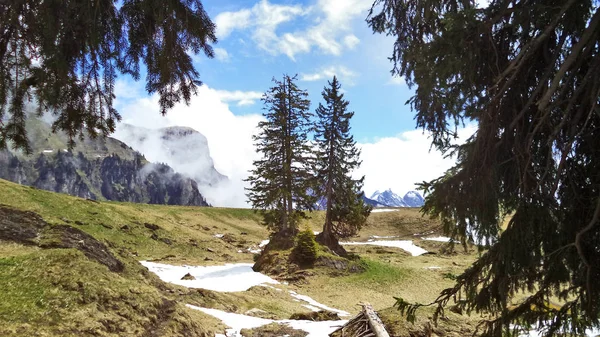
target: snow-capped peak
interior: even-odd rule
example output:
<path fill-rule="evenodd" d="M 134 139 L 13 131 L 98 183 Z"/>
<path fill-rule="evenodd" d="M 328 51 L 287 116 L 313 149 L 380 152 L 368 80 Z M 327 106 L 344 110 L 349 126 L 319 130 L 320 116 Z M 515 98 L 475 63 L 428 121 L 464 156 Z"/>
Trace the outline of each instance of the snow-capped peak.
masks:
<path fill-rule="evenodd" d="M 425 201 L 418 191 L 410 191 L 405 194 L 404 197 L 401 197 L 397 194 L 393 192 L 390 187 L 382 192 L 379 190 L 375 191 L 370 198 L 385 207 L 421 207 Z"/>

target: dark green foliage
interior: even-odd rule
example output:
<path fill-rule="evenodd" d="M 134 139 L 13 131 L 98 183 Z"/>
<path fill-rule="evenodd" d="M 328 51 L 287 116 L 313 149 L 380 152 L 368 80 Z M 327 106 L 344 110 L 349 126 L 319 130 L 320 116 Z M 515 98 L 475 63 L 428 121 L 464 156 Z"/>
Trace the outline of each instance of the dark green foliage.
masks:
<path fill-rule="evenodd" d="M 112 133 L 120 116 L 113 106 L 115 81 L 118 74 L 129 74 L 137 81 L 141 75 L 140 62 L 146 67 L 146 89 L 149 94 L 159 93 L 160 113 L 164 114 L 179 101 L 188 102 L 200 84 L 199 75 L 188 52 L 196 54 L 202 51 L 209 57 L 213 57 L 212 43 L 216 42 L 215 28 L 199 0 L 125 0 L 121 3 L 111 0 L 88 1 L 36 0 L 13 0 L 0 2 L 0 121 L 0 149 L 5 148 L 10 140 L 13 147 L 30 152 L 25 126 L 27 100 L 36 99 L 40 116 L 45 111 L 51 111 L 56 117 L 52 130 L 65 130 L 73 147 L 75 138 L 85 131 L 91 136 Z"/>
<path fill-rule="evenodd" d="M 355 113 L 347 111 L 349 102 L 344 99 L 340 84 L 335 76 L 322 93 L 325 104 L 320 103 L 316 111 L 318 119 L 315 128 L 317 188 L 316 189 L 318 196 L 326 200 L 326 217 L 323 230 L 318 239 L 332 248 L 338 248 L 338 238 L 354 235 L 366 221 L 372 207 L 364 203 L 361 190 L 364 177 L 358 180 L 353 180 L 350 173 L 360 165 L 359 157 L 360 152 L 356 147 L 356 143 L 350 133 L 350 120 Z"/>
<path fill-rule="evenodd" d="M 373 31 L 396 36 L 392 59 L 395 65 L 393 74 L 405 77 L 408 84 L 417 88 L 409 102 L 416 113 L 417 125 L 432 133 L 434 147 L 445 152 L 455 151 L 458 163 L 441 178 L 421 185 L 428 195 L 423 210 L 432 216 L 440 218 L 447 233 L 462 240 L 473 234 L 479 239 L 491 239 L 492 245 L 469 269 L 457 277 L 456 286 L 443 292 L 435 302 L 439 316 L 450 299 L 458 299 L 459 310 L 493 314 L 480 326 L 482 336 L 499 336 L 513 324 L 532 326 L 538 324 L 549 337 L 562 332 L 582 334 L 585 328 L 600 324 L 600 205 L 600 14 L 599 2 L 586 0 L 493 0 L 487 8 L 476 8 L 473 1 L 442 0 L 376 0 L 367 20 Z M 450 146 L 456 128 L 465 118 L 478 124 L 478 131 L 460 147 Z M 564 305 L 558 309 L 538 310 L 549 297 L 558 297 Z M 531 295 L 512 308 L 508 305 L 522 291 Z M 508 214 L 512 216 L 505 231 L 500 234 L 500 222 Z M 399 299 L 398 305 L 405 310 L 412 306 Z"/>
<path fill-rule="evenodd" d="M 315 240 L 315 236 L 313 232 L 309 227 L 297 234 L 296 244 L 292 252 L 293 259 L 297 262 L 302 265 L 308 265 L 312 264 L 316 260 L 318 252 L 318 246 Z"/>
<path fill-rule="evenodd" d="M 307 141 L 307 134 L 311 126 L 309 120 L 311 116 L 309 109 L 310 104 L 307 92 L 298 88 L 295 82 L 297 77 L 284 76 L 282 81 L 272 80 L 276 84 L 266 92 L 263 99 L 266 121 L 259 122 L 260 133 L 254 137 L 258 152 L 262 154 L 262 159 L 255 161 L 254 168 L 247 180 L 251 184 L 247 195 L 254 209 L 260 209 L 264 216 L 264 223 L 271 229 L 285 237 L 292 238 L 296 233 L 299 220 L 305 216 L 304 211 L 314 208 L 314 197 L 308 194 L 312 176 L 310 169 L 311 151 Z"/>

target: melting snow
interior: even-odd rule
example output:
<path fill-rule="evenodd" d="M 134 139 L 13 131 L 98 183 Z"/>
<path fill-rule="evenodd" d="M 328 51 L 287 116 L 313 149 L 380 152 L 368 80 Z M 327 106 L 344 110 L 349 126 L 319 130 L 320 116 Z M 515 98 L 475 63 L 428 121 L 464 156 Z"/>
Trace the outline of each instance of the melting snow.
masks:
<path fill-rule="evenodd" d="M 145 261 L 139 261 L 152 272 L 158 275 L 161 280 L 171 283 L 191 288 L 200 288 L 217 291 L 228 292 L 245 291 L 251 287 L 265 283 L 278 284 L 279 282 L 265 275 L 252 270 L 252 264 L 246 263 L 232 264 L 228 264 L 221 266 L 176 266 Z M 182 280 L 180 279 L 188 273 L 195 277 L 195 280 Z"/>
<path fill-rule="evenodd" d="M 203 308 L 187 304 L 187 306 L 193 309 L 198 310 L 217 318 L 230 327 L 226 332 L 226 337 L 235 337 L 240 336 L 240 331 L 245 328 L 252 329 L 272 323 L 287 324 L 293 328 L 308 332 L 308 337 L 320 337 L 327 336 L 338 328 L 346 323 L 346 320 L 332 321 L 324 321 L 318 322 L 302 320 L 272 320 L 238 314 L 225 312 L 220 310 L 214 309 Z M 215 336 L 223 336 L 218 334 Z"/>
<path fill-rule="evenodd" d="M 223 238 L 224 236 L 224 234 L 214 234 L 214 237 L 219 238 Z"/>
<path fill-rule="evenodd" d="M 307 308 L 312 311 L 315 312 L 317 312 L 323 310 L 317 307 L 315 307 L 311 305 L 305 304 L 307 305 L 301 305 L 306 308 Z"/>
<path fill-rule="evenodd" d="M 260 249 L 261 248 L 267 245 L 270 241 L 271 240 L 266 239 L 268 240 L 262 240 L 259 245 Z"/>
<path fill-rule="evenodd" d="M 386 212 L 390 212 L 399 211 L 398 209 L 374 209 L 370 212 L 373 213 Z"/>
<path fill-rule="evenodd" d="M 418 256 L 427 253 L 426 250 L 413 244 L 411 240 L 382 240 L 380 241 L 356 242 L 340 242 L 341 245 L 370 245 L 387 247 L 398 248 L 402 249 L 408 252 L 413 256 Z"/>
<path fill-rule="evenodd" d="M 333 312 L 337 313 L 340 316 L 350 316 L 350 313 L 349 313 L 345 311 L 329 307 L 316 301 L 308 296 L 304 295 L 297 294 L 297 293 L 293 291 L 289 291 L 290 295 L 296 299 L 303 301 L 314 307 Z"/>
<path fill-rule="evenodd" d="M 440 236 L 439 237 L 435 237 L 423 238 L 425 240 L 431 241 L 446 242 L 450 242 L 452 238 Z"/>

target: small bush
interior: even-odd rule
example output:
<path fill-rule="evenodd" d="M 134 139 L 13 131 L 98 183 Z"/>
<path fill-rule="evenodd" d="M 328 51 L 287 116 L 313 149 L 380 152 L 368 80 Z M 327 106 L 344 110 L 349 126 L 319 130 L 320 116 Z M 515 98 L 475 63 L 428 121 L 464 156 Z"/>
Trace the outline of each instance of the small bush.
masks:
<path fill-rule="evenodd" d="M 313 231 L 307 228 L 301 232 L 297 235 L 296 244 L 292 252 L 295 261 L 302 265 L 305 265 L 314 263 L 317 257 L 318 248 Z"/>

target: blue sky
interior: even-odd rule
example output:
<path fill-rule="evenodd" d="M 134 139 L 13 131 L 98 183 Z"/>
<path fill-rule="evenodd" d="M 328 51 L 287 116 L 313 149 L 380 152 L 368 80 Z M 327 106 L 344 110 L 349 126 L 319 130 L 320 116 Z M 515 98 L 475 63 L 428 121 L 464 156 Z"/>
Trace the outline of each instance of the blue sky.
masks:
<path fill-rule="evenodd" d="M 365 176 L 364 190 L 368 196 L 375 191 L 389 188 L 401 195 L 415 188 L 415 183 L 437 178 L 455 162 L 434 151 L 430 152 L 430 141 L 427 134 L 415 129 L 414 114 L 405 103 L 413 94 L 401 78 L 393 78 L 390 72 L 393 66 L 388 59 L 393 49 L 393 38 L 372 34 L 365 21 L 372 0 L 248 0 L 240 1 L 218 0 L 203 0 L 205 8 L 217 26 L 218 43 L 214 46 L 216 57 L 210 60 L 203 55 L 194 56 L 194 61 L 204 83 L 189 105 L 178 104 L 163 118 L 158 112 L 158 97 L 145 94 L 143 81 L 135 82 L 127 78 L 121 78 L 116 85 L 116 107 L 123 116 L 123 122 L 149 128 L 178 125 L 192 127 L 206 136 L 215 167 L 231 179 L 231 188 L 219 188 L 221 195 L 207 197 L 213 204 L 227 206 L 244 206 L 244 182 L 253 161 L 259 158 L 252 141 L 252 136 L 258 132 L 257 124 L 263 118 L 260 97 L 272 84 L 272 77 L 281 78 L 282 74 L 298 74 L 298 85 L 309 92 L 313 111 L 319 104 L 323 88 L 335 73 L 341 81 L 350 110 L 355 112 L 352 122 L 352 130 L 361 152 L 362 166 L 353 174 L 357 177 Z M 463 138 L 473 132 L 473 127 L 460 132 Z M 156 153 L 145 153 L 147 159 L 160 158 Z"/>
<path fill-rule="evenodd" d="M 402 131 L 414 129 L 413 115 L 404 102 L 411 96 L 411 92 L 401 79 L 394 80 L 390 73 L 392 66 L 387 57 L 391 55 L 393 38 L 372 34 L 365 21 L 371 1 L 238 1 L 204 0 L 205 9 L 217 24 L 219 42 L 215 45 L 218 57 L 212 61 L 200 56 L 197 62 L 203 81 L 212 87 L 229 91 L 251 91 L 264 92 L 271 84 L 272 77 L 280 77 L 283 73 L 298 74 L 300 87 L 308 90 L 313 108 L 317 107 L 323 87 L 335 72 L 341 81 L 351 108 L 355 113 L 352 125 L 356 139 L 363 141 L 395 135 Z M 260 112 L 261 104 L 239 106 L 233 103 L 231 109 L 236 115 Z M 289 35 L 305 41 L 309 48 L 303 49 L 302 42 L 295 43 L 302 46 L 288 48 L 284 43 Z M 324 39 L 320 46 L 317 41 L 317 36 Z"/>

